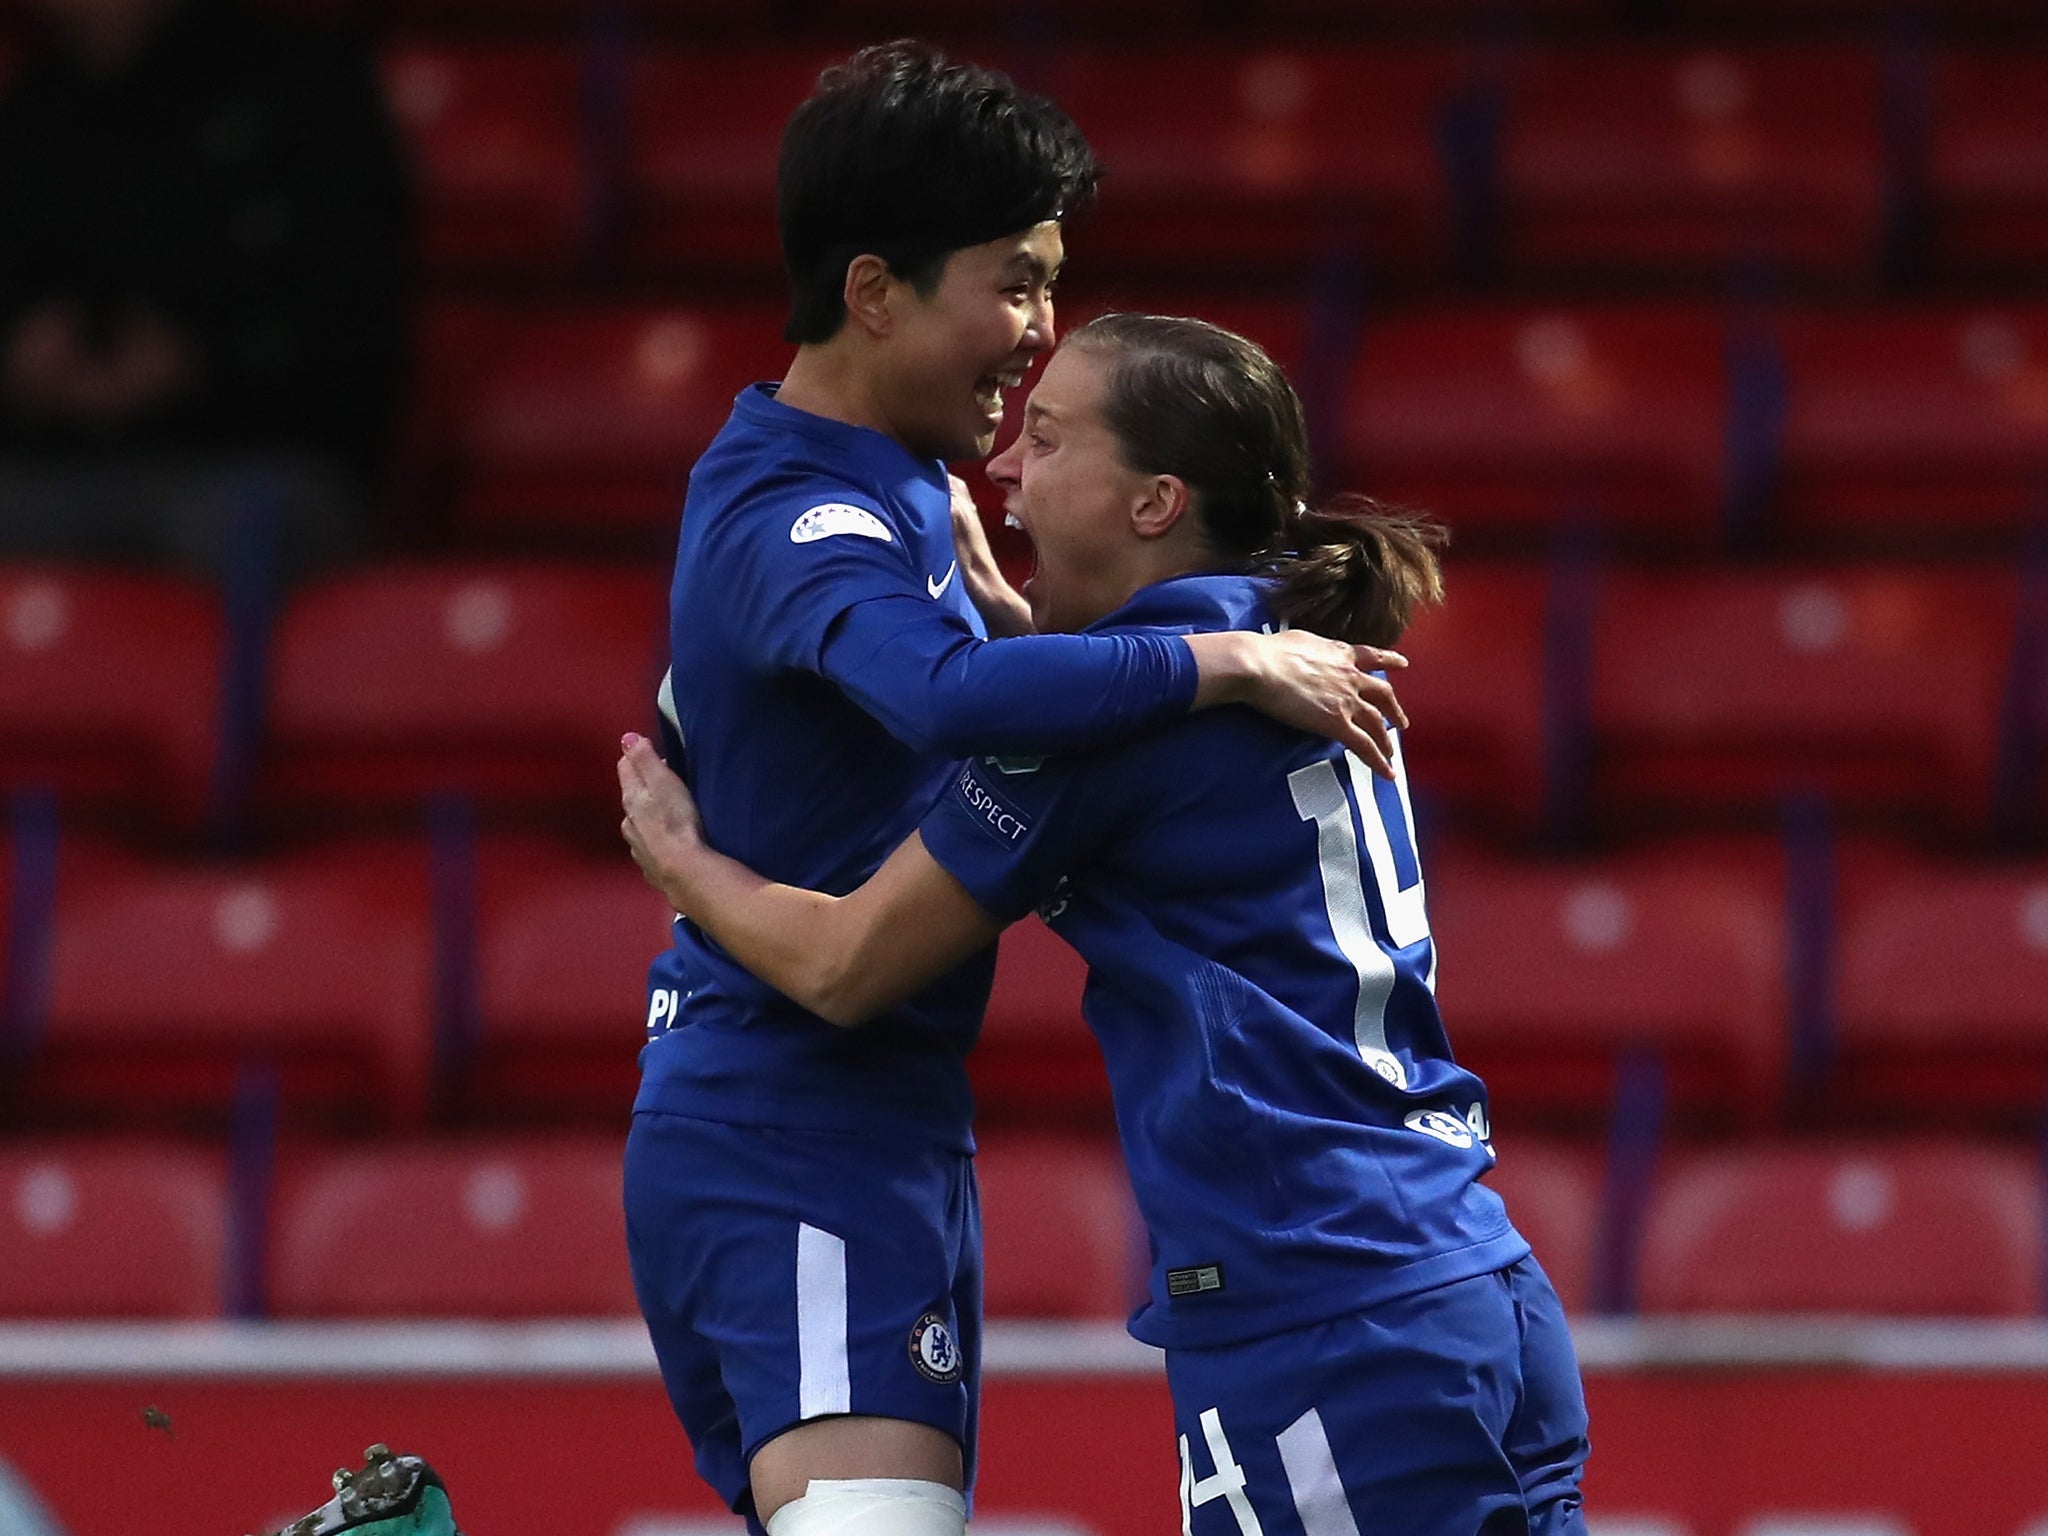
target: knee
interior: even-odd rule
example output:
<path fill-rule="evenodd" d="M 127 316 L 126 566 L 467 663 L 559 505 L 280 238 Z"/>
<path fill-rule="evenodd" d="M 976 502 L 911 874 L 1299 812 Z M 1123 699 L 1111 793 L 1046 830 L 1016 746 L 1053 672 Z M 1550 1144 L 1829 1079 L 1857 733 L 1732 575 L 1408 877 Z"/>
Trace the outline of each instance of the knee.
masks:
<path fill-rule="evenodd" d="M 803 1496 L 783 1504 L 765 1525 L 769 1536 L 964 1536 L 967 1527 L 964 1496 L 944 1484 L 910 1479 L 812 1480 Z"/>

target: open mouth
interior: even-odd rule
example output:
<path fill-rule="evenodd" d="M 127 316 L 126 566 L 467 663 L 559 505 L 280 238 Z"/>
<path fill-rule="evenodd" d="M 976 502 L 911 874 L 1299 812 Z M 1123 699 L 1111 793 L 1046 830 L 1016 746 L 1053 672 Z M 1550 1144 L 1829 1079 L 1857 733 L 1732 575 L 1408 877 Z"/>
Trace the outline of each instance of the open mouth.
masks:
<path fill-rule="evenodd" d="M 999 424 L 1003 418 L 1006 391 L 1021 387 L 1025 372 L 1021 368 L 985 376 L 978 384 L 975 392 L 977 401 L 990 421 Z"/>
<path fill-rule="evenodd" d="M 1014 511 L 1006 508 L 1003 519 L 1003 526 L 1007 529 L 1014 530 L 1022 539 L 1028 550 L 1029 564 L 1027 572 L 1017 584 L 1020 593 L 1027 592 L 1040 573 L 1041 565 L 1040 552 L 1030 530 Z"/>

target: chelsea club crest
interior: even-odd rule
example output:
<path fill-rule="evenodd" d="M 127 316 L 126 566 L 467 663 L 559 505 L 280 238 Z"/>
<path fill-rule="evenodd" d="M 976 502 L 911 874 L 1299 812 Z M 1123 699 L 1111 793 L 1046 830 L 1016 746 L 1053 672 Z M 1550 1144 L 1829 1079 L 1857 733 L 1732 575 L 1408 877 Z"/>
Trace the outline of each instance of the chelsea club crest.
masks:
<path fill-rule="evenodd" d="M 941 1317 L 935 1313 L 925 1313 L 913 1327 L 908 1340 L 909 1356 L 916 1369 L 929 1380 L 939 1385 L 950 1385 L 960 1380 L 963 1367 L 961 1354 L 952 1334 Z"/>

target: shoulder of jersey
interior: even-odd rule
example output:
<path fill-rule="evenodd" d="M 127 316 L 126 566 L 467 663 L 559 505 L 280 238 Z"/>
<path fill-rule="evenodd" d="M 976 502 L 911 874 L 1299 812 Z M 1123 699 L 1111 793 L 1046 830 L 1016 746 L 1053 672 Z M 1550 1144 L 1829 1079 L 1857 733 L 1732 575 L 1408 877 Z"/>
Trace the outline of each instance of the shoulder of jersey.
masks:
<path fill-rule="evenodd" d="M 806 544 L 837 536 L 854 536 L 894 543 L 894 536 L 886 523 L 871 510 L 847 503 L 829 502 L 812 506 L 800 514 L 791 526 L 789 537 L 793 544 Z"/>

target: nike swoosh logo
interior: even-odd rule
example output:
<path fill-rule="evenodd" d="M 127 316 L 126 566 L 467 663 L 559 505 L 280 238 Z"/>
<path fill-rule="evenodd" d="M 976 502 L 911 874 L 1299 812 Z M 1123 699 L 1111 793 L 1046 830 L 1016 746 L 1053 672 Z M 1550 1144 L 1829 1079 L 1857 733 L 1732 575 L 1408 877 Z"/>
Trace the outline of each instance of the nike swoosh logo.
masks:
<path fill-rule="evenodd" d="M 949 586 L 957 570 L 957 559 L 949 568 L 943 579 L 927 577 L 927 587 L 930 597 L 935 600 L 939 599 Z"/>

